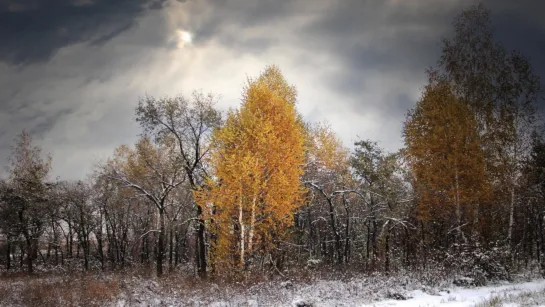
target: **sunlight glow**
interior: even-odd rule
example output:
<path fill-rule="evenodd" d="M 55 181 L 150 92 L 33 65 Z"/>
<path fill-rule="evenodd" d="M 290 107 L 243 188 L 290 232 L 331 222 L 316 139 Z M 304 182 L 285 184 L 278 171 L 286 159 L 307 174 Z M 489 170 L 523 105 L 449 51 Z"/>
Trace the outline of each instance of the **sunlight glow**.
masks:
<path fill-rule="evenodd" d="M 177 46 L 178 48 L 182 48 L 187 45 L 192 43 L 192 35 L 190 32 L 183 30 L 178 29 L 179 30 L 176 30 L 177 41 L 178 39 Z"/>

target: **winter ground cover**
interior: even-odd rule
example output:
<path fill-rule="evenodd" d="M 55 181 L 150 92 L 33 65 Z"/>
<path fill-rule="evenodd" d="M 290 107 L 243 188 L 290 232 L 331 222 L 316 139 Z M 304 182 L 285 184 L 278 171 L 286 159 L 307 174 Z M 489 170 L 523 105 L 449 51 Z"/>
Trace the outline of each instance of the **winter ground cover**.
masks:
<path fill-rule="evenodd" d="M 480 306 L 484 307 L 489 306 L 545 306 L 545 297 L 543 294 L 545 290 L 545 280 L 537 280 L 530 282 L 490 286 L 467 289 L 465 288 L 457 288 L 440 291 L 436 293 L 427 293 L 421 290 L 410 291 L 408 300 L 394 300 L 390 299 L 368 304 L 362 304 L 361 306 L 429 306 Z"/>
<path fill-rule="evenodd" d="M 178 275 L 169 276 L 159 279 L 143 275 L 111 274 L 84 275 L 72 274 L 63 274 L 45 275 L 30 278 L 25 276 L 15 277 L 0 277 L 0 306 L 147 306 L 213 306 L 217 307 L 246 306 L 294 306 L 298 307 L 311 306 L 377 306 L 477 306 L 481 307 L 500 306 L 545 306 L 545 280 L 537 278 L 533 275 L 517 276 L 514 282 L 495 282 L 483 287 L 460 287 L 453 284 L 455 277 L 446 277 L 439 274 L 406 272 L 392 276 L 377 275 L 365 276 L 323 276 L 307 280 L 272 279 L 238 283 L 183 278 Z"/>

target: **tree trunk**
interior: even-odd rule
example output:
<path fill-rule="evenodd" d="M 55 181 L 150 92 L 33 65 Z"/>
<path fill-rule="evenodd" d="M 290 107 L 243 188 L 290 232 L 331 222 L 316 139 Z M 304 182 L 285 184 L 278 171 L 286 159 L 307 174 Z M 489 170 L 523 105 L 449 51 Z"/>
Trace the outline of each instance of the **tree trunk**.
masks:
<path fill-rule="evenodd" d="M 512 236 L 514 225 L 514 221 L 515 201 L 515 187 L 513 182 L 510 191 L 510 195 L 509 216 L 509 225 L 507 238 L 510 249 L 514 248 L 513 247 L 512 240 Z"/>
<path fill-rule="evenodd" d="M 106 224 L 106 235 L 108 243 L 107 246 L 107 250 L 106 252 L 108 257 L 111 264 L 114 263 L 114 258 L 113 249 L 112 247 L 114 243 L 113 239 L 112 230 L 111 232 L 110 222 L 107 214 L 105 212 Z"/>
<path fill-rule="evenodd" d="M 57 243 L 54 248 L 55 261 L 55 265 L 58 265 L 58 248 Z"/>
<path fill-rule="evenodd" d="M 387 231 L 385 239 L 385 271 L 388 272 L 389 272 L 390 268 L 390 241 L 389 243 L 390 237 L 390 231 L 388 228 Z"/>
<path fill-rule="evenodd" d="M 328 197 L 326 197 L 329 206 L 330 226 L 331 226 L 335 241 L 335 252 L 337 256 L 337 260 L 338 264 L 342 264 L 343 260 L 343 255 L 341 251 L 341 242 L 339 234 L 336 227 L 334 211 L 332 200 Z"/>
<path fill-rule="evenodd" d="M 539 216 L 539 239 L 541 242 L 541 251 L 540 249 L 541 257 L 540 265 L 541 267 L 541 276 L 545 277 L 545 240 L 543 237 L 543 221 L 545 218 L 545 214 L 541 213 Z"/>
<path fill-rule="evenodd" d="M 421 242 L 423 257 L 423 266 L 424 270 L 426 268 L 427 260 L 427 248 L 424 223 L 421 219 L 420 221 L 421 229 Z"/>
<path fill-rule="evenodd" d="M 19 245 L 20 251 L 20 255 L 19 260 L 20 268 L 22 268 L 24 264 L 24 260 L 25 250 L 24 243 L 22 242 L 21 241 Z"/>
<path fill-rule="evenodd" d="M 67 246 L 68 250 L 67 252 L 67 256 L 70 258 L 72 258 L 73 248 L 73 240 L 72 238 L 73 236 L 71 224 L 69 221 L 68 226 L 68 236 L 67 241 L 68 239 Z"/>
<path fill-rule="evenodd" d="M 53 244 L 55 259 L 55 265 L 58 265 L 58 251 L 59 241 L 57 227 L 54 219 L 52 218 L 51 222 L 51 226 L 53 233 Z"/>
<path fill-rule="evenodd" d="M 27 246 L 27 270 L 29 274 L 32 274 L 33 272 L 33 256 L 34 254 L 32 244 L 32 240 L 29 236 L 28 233 L 25 237 Z"/>
<path fill-rule="evenodd" d="M 89 240 L 87 236 L 88 235 L 84 235 L 84 240 L 82 248 L 83 248 L 84 262 L 84 267 L 85 271 L 88 271 L 89 267 Z"/>
<path fill-rule="evenodd" d="M 11 239 L 9 235 L 7 238 L 6 255 L 6 270 L 8 270 L 9 271 L 11 267 Z"/>
<path fill-rule="evenodd" d="M 255 206 L 256 208 L 257 194 L 253 199 L 251 209 L 250 226 L 249 233 L 248 246 L 248 250 L 251 254 L 253 247 L 254 230 L 256 217 L 255 218 L 256 210 Z"/>
<path fill-rule="evenodd" d="M 240 260 L 239 258 L 241 268 L 244 268 L 245 264 L 245 227 L 243 219 L 243 210 L 242 195 L 240 195 L 239 206 L 239 215 L 238 219 L 240 230 L 240 240 L 239 244 L 240 250 Z"/>
<path fill-rule="evenodd" d="M 165 225 L 164 212 L 164 208 L 162 205 L 160 209 L 159 207 L 159 216 L 160 230 L 158 238 L 157 251 L 156 256 L 156 260 L 157 276 L 162 276 L 163 274 L 163 258 L 164 250 L 165 230 L 166 232 Z"/>
<path fill-rule="evenodd" d="M 466 244 L 464 235 L 462 230 L 461 217 L 461 210 L 459 184 L 459 178 L 457 166 L 455 166 L 455 197 L 456 219 L 457 234 L 456 243 L 459 244 L 462 242 L 460 240 L 464 239 L 464 244 L 465 242 Z"/>
<path fill-rule="evenodd" d="M 343 194 L 343 203 L 345 208 L 346 214 L 346 221 L 345 236 L 346 236 L 345 240 L 344 255 L 344 259 L 345 263 L 349 263 L 348 262 L 350 247 L 350 212 L 345 198 Z"/>
<path fill-rule="evenodd" d="M 176 268 L 179 262 L 179 252 L 180 246 L 179 231 L 179 227 L 177 227 L 175 232 L 174 235 L 174 242 L 175 246 L 174 255 L 174 265 Z"/>
<path fill-rule="evenodd" d="M 366 229 L 367 227 L 366 245 L 366 260 L 369 260 L 370 256 L 370 238 L 371 234 L 370 225 L 371 221 L 369 219 L 367 222 Z"/>
<path fill-rule="evenodd" d="M 405 243 L 405 266 L 407 267 L 410 265 L 409 260 L 409 232 L 407 228 L 405 228 L 405 237 L 404 235 Z"/>
<path fill-rule="evenodd" d="M 100 216 L 97 231 L 97 236 L 96 234 L 97 240 L 98 256 L 99 256 L 101 263 L 101 269 L 104 270 L 104 262 L 103 243 L 103 220 L 102 213 L 100 213 Z"/>
<path fill-rule="evenodd" d="M 141 263 L 143 263 L 147 261 L 148 259 L 149 251 L 148 253 L 147 235 L 143 235 L 141 239 L 141 243 L 142 247 L 141 248 Z"/>
<path fill-rule="evenodd" d="M 169 269 L 172 270 L 173 266 L 172 267 L 173 263 L 174 242 L 173 233 L 173 229 L 172 222 L 171 225 L 169 227 Z"/>
<path fill-rule="evenodd" d="M 197 206 L 197 214 L 199 218 L 198 222 L 197 237 L 197 263 L 198 273 L 200 277 L 206 277 L 206 264 L 205 241 L 205 227 L 204 222 L 201 217 L 202 213 L 202 208 L 199 206 Z"/>
<path fill-rule="evenodd" d="M 372 240 L 372 246 L 373 250 L 372 257 L 372 264 L 374 270 L 375 268 L 375 263 L 378 257 L 377 238 L 377 226 L 378 228 L 377 222 L 375 218 L 373 218 L 373 230 L 371 238 Z"/>

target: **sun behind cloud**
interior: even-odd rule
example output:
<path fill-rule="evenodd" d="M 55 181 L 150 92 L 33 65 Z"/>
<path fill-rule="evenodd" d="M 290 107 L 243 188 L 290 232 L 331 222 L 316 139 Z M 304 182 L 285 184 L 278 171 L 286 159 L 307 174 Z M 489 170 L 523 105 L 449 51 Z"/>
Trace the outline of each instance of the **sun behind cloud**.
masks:
<path fill-rule="evenodd" d="M 183 48 L 187 45 L 190 45 L 192 42 L 192 38 L 193 38 L 191 33 L 187 31 L 181 29 L 177 29 L 176 32 L 177 46 L 179 49 Z"/>

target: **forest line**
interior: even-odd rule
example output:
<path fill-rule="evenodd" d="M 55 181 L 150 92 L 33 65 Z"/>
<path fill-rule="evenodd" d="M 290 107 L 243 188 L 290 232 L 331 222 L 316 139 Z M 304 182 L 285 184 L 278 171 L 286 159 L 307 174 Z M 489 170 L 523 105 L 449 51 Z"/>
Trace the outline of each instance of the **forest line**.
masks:
<path fill-rule="evenodd" d="M 408 111 L 402 130 L 404 148 L 389 154 L 373 140 L 358 140 L 350 151 L 327 123 L 306 123 L 297 110 L 297 91 L 276 66 L 270 66 L 244 86 L 241 106 L 223 115 L 216 107 L 216 96 L 195 92 L 189 97 L 142 98 L 134 112 L 143 133 L 135 145 L 120 145 L 108 160 L 96 166 L 88 181 L 51 181 L 51 158 L 33 144 L 31 136 L 24 131 L 16 140 L 8 166 L 9 178 L 0 182 L 0 261 L 8 271 L 21 267 L 32 273 L 37 263 L 56 266 L 77 262 L 85 270 L 111 270 L 141 266 L 153 268 L 159 276 L 182 267 L 191 267 L 198 276 L 243 276 L 248 272 L 279 274 L 303 266 L 310 268 L 322 262 L 337 268 L 349 267 L 366 272 L 408 270 L 437 266 L 469 276 L 480 282 L 495 278 L 506 279 L 520 268 L 536 262 L 545 275 L 545 144 L 538 106 L 544 100 L 539 77 L 533 71 L 529 61 L 520 52 L 508 50 L 495 40 L 489 12 L 481 3 L 463 11 L 453 22 L 454 35 L 442 41 L 442 52 L 436 66 L 427 70 L 428 82 L 414 108 Z"/>

